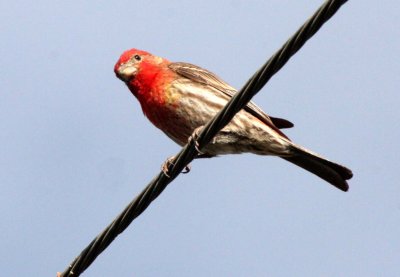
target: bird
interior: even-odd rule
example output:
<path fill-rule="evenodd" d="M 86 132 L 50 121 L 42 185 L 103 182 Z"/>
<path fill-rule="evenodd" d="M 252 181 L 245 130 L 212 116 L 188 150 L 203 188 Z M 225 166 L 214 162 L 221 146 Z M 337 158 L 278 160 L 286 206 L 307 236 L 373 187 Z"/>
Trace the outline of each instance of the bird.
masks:
<path fill-rule="evenodd" d="M 215 74 L 201 67 L 186 62 L 173 62 L 145 51 L 133 48 L 123 52 L 113 68 L 117 77 L 126 84 L 129 89 L 139 102 L 144 114 L 150 121 L 154 125 L 180 146 L 184 145 L 224 107 L 237 91 Z M 269 116 L 251 100 L 242 110 L 238 112 L 226 126 L 218 132 L 211 142 L 199 150 L 198 158 L 211 157 L 228 154 L 251 153 L 261 155 L 277 156 L 316 175 L 342 191 L 348 191 L 349 187 L 347 180 L 351 179 L 353 175 L 352 171 L 344 166 L 329 160 L 293 142 L 285 135 L 281 129 L 290 128 L 294 126 L 290 121 L 281 118 Z"/>

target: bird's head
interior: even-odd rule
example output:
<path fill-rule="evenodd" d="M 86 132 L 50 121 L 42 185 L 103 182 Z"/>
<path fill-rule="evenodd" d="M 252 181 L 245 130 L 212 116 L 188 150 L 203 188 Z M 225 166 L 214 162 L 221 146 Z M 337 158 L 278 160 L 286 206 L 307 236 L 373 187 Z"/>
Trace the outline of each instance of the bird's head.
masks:
<path fill-rule="evenodd" d="M 145 51 L 140 50 L 136 49 L 131 49 L 126 51 L 121 55 L 119 59 L 115 65 L 114 70 L 115 73 L 118 78 L 128 84 L 131 81 L 144 69 L 148 72 L 150 68 L 148 67 L 154 67 L 158 65 L 163 62 L 162 58 L 155 56 Z"/>
<path fill-rule="evenodd" d="M 124 52 L 120 57 L 116 64 L 115 63 L 114 71 L 117 77 L 121 80 L 127 83 L 135 77 L 139 73 L 140 69 L 140 65 L 150 54 L 144 51 L 139 50 L 135 49 L 131 49 Z"/>

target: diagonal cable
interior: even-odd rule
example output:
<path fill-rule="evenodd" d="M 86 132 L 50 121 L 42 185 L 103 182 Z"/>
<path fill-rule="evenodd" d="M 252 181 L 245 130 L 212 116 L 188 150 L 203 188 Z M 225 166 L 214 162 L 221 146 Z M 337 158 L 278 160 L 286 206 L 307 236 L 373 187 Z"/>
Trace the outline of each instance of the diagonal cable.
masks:
<path fill-rule="evenodd" d="M 197 138 L 198 148 L 200 149 L 207 145 L 211 140 L 223 127 L 227 125 L 237 112 L 247 105 L 251 99 L 268 81 L 271 77 L 283 67 L 286 63 L 305 43 L 310 38 L 330 19 L 347 0 L 327 0 L 282 47 L 253 75 L 242 88 L 226 105 L 202 130 Z M 61 275 L 62 277 L 73 276 L 78 276 L 91 265 L 94 260 L 105 250 L 118 235 L 126 229 L 133 220 L 141 214 L 180 173 L 197 155 L 196 144 L 195 140 L 190 140 L 175 157 L 168 169 L 169 178 L 161 171 L 147 186 L 124 210 L 109 226 L 90 243 Z"/>

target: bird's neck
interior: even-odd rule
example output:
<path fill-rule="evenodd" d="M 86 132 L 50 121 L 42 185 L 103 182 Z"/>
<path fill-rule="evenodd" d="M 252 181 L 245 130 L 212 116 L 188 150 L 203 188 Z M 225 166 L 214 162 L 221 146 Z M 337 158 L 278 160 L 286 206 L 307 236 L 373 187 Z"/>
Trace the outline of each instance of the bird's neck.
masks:
<path fill-rule="evenodd" d="M 166 106 L 166 102 L 168 102 L 168 89 L 169 85 L 173 78 L 167 66 L 154 66 L 143 64 L 139 73 L 128 85 L 131 91 L 134 95 L 139 101 L 141 105 L 143 112 L 151 121 L 154 116 L 160 116 L 157 114 L 163 113 Z"/>

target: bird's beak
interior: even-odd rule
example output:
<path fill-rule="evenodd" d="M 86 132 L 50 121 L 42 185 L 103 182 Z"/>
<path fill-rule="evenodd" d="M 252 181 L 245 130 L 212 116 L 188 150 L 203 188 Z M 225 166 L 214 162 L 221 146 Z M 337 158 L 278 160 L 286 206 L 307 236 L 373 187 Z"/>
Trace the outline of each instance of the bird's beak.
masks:
<path fill-rule="evenodd" d="M 137 69 L 133 64 L 128 62 L 119 66 L 115 71 L 117 77 L 123 81 L 125 82 L 129 82 L 136 74 L 137 73 Z"/>

